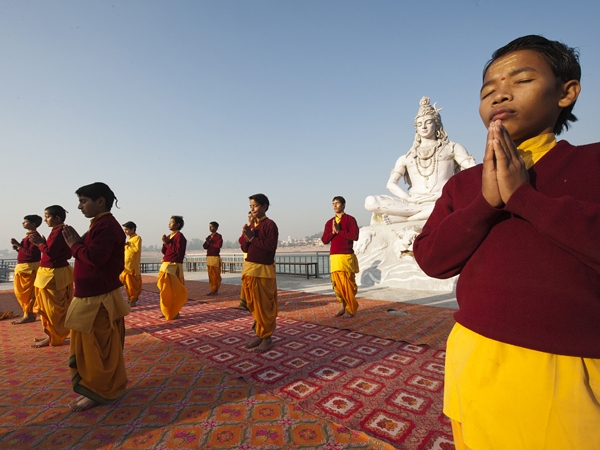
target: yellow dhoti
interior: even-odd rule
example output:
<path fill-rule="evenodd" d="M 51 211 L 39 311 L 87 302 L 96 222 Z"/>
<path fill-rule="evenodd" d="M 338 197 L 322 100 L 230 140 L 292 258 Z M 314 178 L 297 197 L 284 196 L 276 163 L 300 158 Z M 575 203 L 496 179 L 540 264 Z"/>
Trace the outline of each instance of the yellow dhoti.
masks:
<path fill-rule="evenodd" d="M 221 274 L 222 261 L 220 256 L 207 256 L 207 262 L 206 260 L 207 267 L 210 290 L 211 292 L 215 292 L 219 290 L 221 283 L 222 279 Z"/>
<path fill-rule="evenodd" d="M 356 299 L 357 287 L 355 279 L 355 275 L 359 270 L 357 258 L 355 254 L 335 254 L 330 256 L 330 268 L 332 285 L 338 301 L 345 309 L 348 313 L 354 315 L 359 307 L 358 303 Z"/>
<path fill-rule="evenodd" d="M 244 271 L 242 275 L 242 291 L 241 296 L 245 300 L 247 308 L 252 315 L 255 321 L 253 328 L 257 336 L 263 339 L 271 336 L 275 330 L 278 307 L 277 288 L 275 274 L 275 266 L 246 262 L 244 265 Z"/>
<path fill-rule="evenodd" d="M 597 429 L 600 422 L 600 359 L 594 359 L 550 354 L 507 344 L 484 337 L 456 323 L 448 339 L 445 376 L 444 413 L 452 419 L 457 448 L 528 450 L 532 449 L 559 450 L 568 449 L 587 450 L 600 449 L 600 434 Z"/>
<path fill-rule="evenodd" d="M 14 271 L 14 292 L 17 299 L 22 308 L 24 315 L 25 316 L 33 314 L 33 310 L 36 296 L 34 284 L 39 266 L 40 266 L 39 260 L 38 262 L 20 263 L 15 266 Z"/>
<path fill-rule="evenodd" d="M 124 287 L 128 298 L 129 302 L 132 302 L 137 300 L 142 290 L 142 281 L 141 274 L 137 274 L 127 271 L 123 271 L 120 276 L 120 280 Z"/>
<path fill-rule="evenodd" d="M 181 263 L 163 262 L 158 275 L 157 285 L 160 291 L 160 306 L 162 313 L 166 320 L 171 320 L 175 318 L 187 300 L 188 291 L 185 285 L 183 270 L 183 266 Z"/>
<path fill-rule="evenodd" d="M 49 346 L 56 346 L 61 345 L 69 335 L 69 328 L 65 326 L 65 321 L 68 309 L 73 297 L 73 268 L 69 266 L 58 268 L 51 268 L 39 267 L 34 285 L 36 289 L 36 306 L 41 316 L 43 328 L 45 333 L 49 338 Z"/>
<path fill-rule="evenodd" d="M 71 335 L 69 365 L 73 388 L 75 392 L 91 399 L 101 404 L 108 404 L 120 398 L 126 390 L 127 380 L 123 351 L 125 335 L 124 317 L 129 313 L 129 305 L 122 296 L 119 288 L 109 293 L 92 297 L 75 297 L 69 309 L 66 323 L 71 329 Z"/>

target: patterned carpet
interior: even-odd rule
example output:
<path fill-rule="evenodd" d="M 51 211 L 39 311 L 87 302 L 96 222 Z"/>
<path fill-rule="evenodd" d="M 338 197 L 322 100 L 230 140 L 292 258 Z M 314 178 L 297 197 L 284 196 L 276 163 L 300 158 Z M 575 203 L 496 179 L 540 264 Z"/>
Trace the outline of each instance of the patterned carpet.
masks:
<path fill-rule="evenodd" d="M 441 410 L 443 382 L 443 343 L 452 325 L 452 310 L 362 299 L 360 313 L 352 319 L 331 318 L 337 307 L 334 296 L 279 290 L 281 310 L 275 337 L 276 346 L 267 354 L 255 355 L 242 346 L 250 338 L 252 319 L 246 311 L 238 309 L 239 285 L 222 285 L 219 297 L 205 297 L 209 283 L 187 281 L 190 297 L 201 301 L 189 301 L 182 311 L 182 319 L 168 323 L 157 320 L 159 313 L 154 277 L 145 277 L 144 292 L 126 322 L 129 326 L 125 354 L 130 382 L 126 396 L 114 405 L 71 415 L 65 407 L 73 396 L 66 366 L 68 347 L 32 350 L 28 343 L 41 332 L 41 322 L 14 327 L 7 321 L 0 322 L 1 349 L 0 360 L 0 448 L 291 448 L 340 449 L 351 448 L 452 449 L 451 429 Z M 12 292 L 0 291 L 0 304 L 17 303 Z M 387 315 L 387 309 L 413 311 L 408 315 Z M 408 344 L 402 340 L 415 344 L 430 341 L 434 348 Z"/>
<path fill-rule="evenodd" d="M 329 327 L 342 328 L 365 334 L 419 345 L 424 344 L 444 351 L 447 338 L 455 322 L 453 318 L 454 309 L 359 298 L 359 311 L 352 319 L 332 317 L 339 308 L 334 295 L 313 294 L 304 292 L 288 291 L 279 290 L 279 313 L 281 317 L 309 322 Z M 185 281 L 189 292 L 189 298 L 225 307 L 236 307 L 239 303 L 240 286 L 222 284 L 218 296 L 208 298 L 206 294 L 210 290 L 207 282 L 193 281 Z M 143 290 L 157 293 L 156 277 L 144 276 Z M 389 314 L 387 310 L 395 310 L 397 314 Z"/>
<path fill-rule="evenodd" d="M 67 368 L 68 346 L 32 350 L 29 346 L 35 336 L 40 336 L 41 322 L 12 327 L 7 320 L 0 323 L 0 433 L 0 448 L 25 449 L 165 449 L 169 448 L 262 449 L 318 448 L 327 449 L 389 449 L 394 448 L 377 439 L 306 412 L 295 404 L 283 400 L 260 388 L 212 367 L 192 352 L 134 329 L 128 329 L 125 351 L 129 385 L 126 395 L 119 401 L 109 406 L 96 408 L 80 413 L 70 413 L 67 404 L 74 397 Z"/>
<path fill-rule="evenodd" d="M 256 354 L 245 348 L 245 343 L 253 337 L 252 318 L 246 311 L 223 307 L 219 304 L 190 302 L 183 307 L 180 320 L 166 322 L 159 319 L 158 295 L 145 291 L 140 298 L 138 305 L 128 317 L 128 324 L 199 355 L 213 367 L 241 377 L 279 397 L 319 416 L 386 441 L 398 448 L 435 448 L 452 442 L 449 423 L 442 413 L 442 398 L 444 363 L 444 352 L 425 346 L 419 346 L 283 317 L 278 319 L 278 327 L 273 338 L 276 346 L 264 354 Z"/>

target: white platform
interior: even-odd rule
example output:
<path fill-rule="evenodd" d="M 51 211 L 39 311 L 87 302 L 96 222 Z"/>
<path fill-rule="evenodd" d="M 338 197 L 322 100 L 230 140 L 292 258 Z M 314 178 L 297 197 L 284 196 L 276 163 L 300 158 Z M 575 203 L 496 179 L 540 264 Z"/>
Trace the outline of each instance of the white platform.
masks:
<path fill-rule="evenodd" d="M 424 225 L 425 221 L 409 222 L 387 225 L 373 225 L 361 228 L 359 240 L 354 247 L 358 258 L 360 271 L 357 275 L 357 285 L 365 287 L 378 286 L 414 290 L 422 290 L 444 292 L 454 292 L 456 283 L 458 277 L 442 280 L 429 277 L 419 268 L 412 255 L 411 237 Z"/>

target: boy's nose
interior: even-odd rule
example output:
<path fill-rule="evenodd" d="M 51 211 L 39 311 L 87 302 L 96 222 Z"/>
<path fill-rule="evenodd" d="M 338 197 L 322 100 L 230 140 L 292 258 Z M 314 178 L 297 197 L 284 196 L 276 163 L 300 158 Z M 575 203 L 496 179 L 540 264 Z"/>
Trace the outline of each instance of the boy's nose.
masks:
<path fill-rule="evenodd" d="M 512 100 L 512 94 L 506 89 L 499 89 L 494 95 L 493 103 L 496 104 L 503 103 L 503 102 Z"/>

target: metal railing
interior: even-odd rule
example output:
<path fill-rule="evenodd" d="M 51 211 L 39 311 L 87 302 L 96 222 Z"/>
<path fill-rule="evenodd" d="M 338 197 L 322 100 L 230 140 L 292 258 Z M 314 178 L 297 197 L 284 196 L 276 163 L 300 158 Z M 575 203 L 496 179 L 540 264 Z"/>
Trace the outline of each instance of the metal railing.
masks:
<path fill-rule="evenodd" d="M 330 274 L 329 263 L 329 252 L 302 253 L 280 253 L 275 255 L 276 273 L 288 275 L 298 275 L 317 278 Z M 221 256 L 223 264 L 222 272 L 241 272 L 244 258 L 243 253 L 228 253 Z M 0 282 L 7 282 L 12 280 L 14 269 L 17 263 L 17 259 L 0 259 Z M 184 271 L 206 271 L 206 256 L 200 256 L 186 257 L 184 261 Z M 162 262 L 155 260 L 147 260 L 141 262 L 141 273 L 151 273 L 158 272 Z"/>
<path fill-rule="evenodd" d="M 329 252 L 316 252 L 314 253 L 284 253 L 276 254 L 275 258 L 276 270 L 276 274 L 295 275 L 318 278 L 321 276 L 329 274 Z M 222 271 L 232 273 L 241 272 L 244 260 L 243 253 L 228 253 L 221 256 L 222 262 Z M 200 255 L 185 258 L 183 264 L 186 272 L 206 271 L 206 255 Z M 141 261 L 141 273 L 147 273 L 158 272 L 160 268 L 161 262 L 154 260 Z"/>

